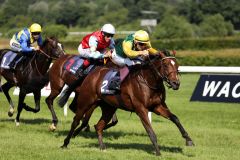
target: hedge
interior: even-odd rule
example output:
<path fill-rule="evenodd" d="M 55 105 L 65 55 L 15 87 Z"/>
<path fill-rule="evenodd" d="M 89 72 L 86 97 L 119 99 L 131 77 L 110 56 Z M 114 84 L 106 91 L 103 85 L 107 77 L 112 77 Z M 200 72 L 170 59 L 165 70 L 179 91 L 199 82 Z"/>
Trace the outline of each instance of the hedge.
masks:
<path fill-rule="evenodd" d="M 211 38 L 205 39 L 187 39 L 167 40 L 152 40 L 151 43 L 153 47 L 159 49 L 178 50 L 189 50 L 187 49 L 196 50 L 212 50 L 216 49 L 233 48 L 240 48 L 240 37 L 238 38 L 229 38 L 215 39 Z M 79 45 L 79 41 L 64 41 L 63 43 L 66 48 L 74 48 Z"/>
<path fill-rule="evenodd" d="M 240 48 L 240 38 L 234 38 L 214 39 L 208 38 L 210 39 L 187 39 L 169 40 L 156 40 L 151 42 L 153 47 L 158 48 L 162 48 L 178 50 L 186 50 L 190 49 L 195 50 L 212 50 L 216 49 L 233 48 Z"/>
<path fill-rule="evenodd" d="M 177 59 L 179 63 L 179 65 L 184 66 L 240 66 L 240 57 L 209 57 L 211 56 L 198 57 L 188 56 L 190 57 L 184 56 L 186 57 L 177 57 Z"/>

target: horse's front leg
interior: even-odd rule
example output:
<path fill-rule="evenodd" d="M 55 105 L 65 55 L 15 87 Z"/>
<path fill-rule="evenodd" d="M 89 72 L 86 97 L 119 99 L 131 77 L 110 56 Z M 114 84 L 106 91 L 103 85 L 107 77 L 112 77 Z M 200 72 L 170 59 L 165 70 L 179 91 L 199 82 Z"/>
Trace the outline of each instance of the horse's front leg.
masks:
<path fill-rule="evenodd" d="M 179 120 L 177 116 L 170 112 L 170 111 L 165 103 L 162 103 L 164 104 L 155 107 L 154 109 L 154 113 L 155 113 L 164 117 L 172 121 L 178 128 L 181 133 L 183 138 L 185 138 L 186 141 L 186 145 L 189 146 L 193 146 L 194 144 L 192 140 L 189 136 L 188 134 L 183 127 Z"/>
<path fill-rule="evenodd" d="M 138 107 L 140 108 L 137 108 L 136 112 L 140 118 L 141 121 L 146 131 L 147 132 L 154 147 L 156 152 L 156 155 L 159 156 L 160 154 L 160 150 L 157 142 L 157 138 L 156 135 L 153 130 L 150 122 L 148 116 L 148 110 L 143 107 Z"/>
<path fill-rule="evenodd" d="M 52 115 L 52 123 L 49 127 L 50 132 L 51 131 L 55 131 L 57 127 L 58 120 L 57 116 L 53 107 L 53 102 L 54 100 L 60 92 L 56 90 L 52 89 L 51 88 L 51 92 L 50 95 L 46 98 L 45 102 L 46 102 L 50 111 Z"/>
<path fill-rule="evenodd" d="M 18 126 L 21 124 L 19 123 L 20 121 L 19 118 L 20 120 L 20 115 L 22 111 L 23 107 L 25 104 L 24 105 L 24 100 L 26 96 L 26 94 L 25 90 L 20 88 L 19 97 L 17 110 L 18 110 L 15 122 L 17 127 Z"/>
<path fill-rule="evenodd" d="M 4 94 L 6 97 L 10 105 L 8 113 L 9 118 L 10 117 L 12 117 L 14 112 L 14 105 L 10 96 L 9 93 L 10 88 L 11 88 L 15 85 L 11 84 L 13 83 L 7 82 L 3 85 L 2 86 L 2 90 L 4 93 Z"/>
<path fill-rule="evenodd" d="M 36 113 L 40 111 L 40 102 L 41 94 L 41 90 L 40 90 L 33 92 L 35 104 L 35 108 L 31 108 L 31 107 L 24 103 L 23 106 L 23 108 L 27 111 L 33 112 Z"/>

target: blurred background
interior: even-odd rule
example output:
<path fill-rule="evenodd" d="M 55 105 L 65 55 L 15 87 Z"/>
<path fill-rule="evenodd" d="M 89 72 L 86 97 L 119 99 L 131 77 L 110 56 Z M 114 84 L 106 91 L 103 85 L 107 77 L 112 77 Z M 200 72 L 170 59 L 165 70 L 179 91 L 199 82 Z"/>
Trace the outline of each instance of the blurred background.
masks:
<path fill-rule="evenodd" d="M 61 0 L 0 0 L 0 48 L 7 48 L 9 45 L 9 40 L 15 32 L 19 31 L 24 27 L 29 27 L 33 22 L 37 22 L 43 26 L 43 36 L 56 36 L 64 45 L 69 54 L 77 54 L 77 47 L 83 36 L 90 32 L 100 29 L 103 24 L 107 23 L 111 23 L 117 28 L 117 34 L 114 38 L 123 38 L 128 34 L 140 29 L 146 29 L 150 34 L 153 47 L 160 49 L 176 50 L 181 65 L 238 66 L 240 61 L 240 1 L 236 0 L 142 0 L 71 0 L 67 1 Z"/>

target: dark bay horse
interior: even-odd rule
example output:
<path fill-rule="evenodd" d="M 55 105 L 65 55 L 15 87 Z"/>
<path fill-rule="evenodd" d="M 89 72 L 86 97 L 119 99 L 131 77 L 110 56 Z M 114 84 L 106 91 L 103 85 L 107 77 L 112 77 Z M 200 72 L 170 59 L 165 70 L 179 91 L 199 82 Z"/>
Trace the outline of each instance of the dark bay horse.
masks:
<path fill-rule="evenodd" d="M 45 100 L 52 115 L 52 123 L 49 127 L 49 128 L 51 131 L 55 131 L 57 127 L 58 119 L 56 114 L 54 110 L 53 103 L 54 99 L 60 94 L 65 84 L 69 85 L 69 84 L 73 83 L 73 81 L 77 80 L 77 77 L 75 75 L 64 69 L 64 65 L 67 61 L 77 55 L 71 55 L 67 54 L 69 55 L 65 55 L 57 59 L 53 64 L 49 71 L 49 81 L 51 89 L 51 92 L 49 96 Z M 88 123 L 92 113 L 97 106 L 92 106 L 92 107 L 85 115 L 85 117 L 88 119 L 84 119 L 82 120 L 86 122 L 83 124 Z M 112 123 L 111 123 L 105 128 L 108 128 L 116 124 L 117 122 L 117 118 L 115 114 L 114 114 Z M 75 113 L 75 109 L 76 107 L 72 105 L 73 103 L 68 107 Z M 83 127 L 82 126 L 82 130 L 84 128 L 89 129 L 89 126 L 87 125 Z M 77 98 L 74 98 L 74 102 L 76 99 Z M 79 86 L 81 83 L 80 81 Z"/>
<path fill-rule="evenodd" d="M 111 68 L 101 67 L 97 68 L 85 78 L 81 86 L 80 85 L 77 89 L 78 96 L 75 104 L 77 108 L 75 116 L 72 123 L 70 131 L 64 141 L 62 148 L 66 148 L 70 141 L 71 137 L 78 135 L 79 131 L 76 127 L 77 127 L 84 114 L 94 105 L 102 105 L 102 116 L 95 127 L 98 137 L 99 144 L 101 150 L 106 148 L 103 142 L 103 130 L 110 120 L 112 116 L 118 108 L 132 112 L 136 112 L 140 119 L 154 146 L 157 155 L 161 155 L 157 141 L 157 138 L 154 132 L 148 117 L 148 113 L 149 111 L 162 116 L 172 121 L 177 126 L 183 137 L 186 141 L 186 145 L 192 146 L 193 142 L 181 124 L 178 118 L 168 108 L 165 102 L 166 96 L 165 88 L 163 82 L 165 81 L 167 85 L 175 90 L 179 88 L 180 83 L 178 75 L 178 64 L 175 57 L 169 56 L 160 51 L 154 58 L 149 59 L 146 64 L 133 72 L 131 72 L 121 85 L 121 91 L 119 95 L 101 95 L 101 87 L 103 79 L 106 74 Z"/>
<path fill-rule="evenodd" d="M 9 69 L 0 68 L 0 76 L 3 76 L 7 82 L 1 86 L 2 89 L 10 105 L 10 108 L 8 113 L 11 117 L 14 112 L 14 106 L 11 98 L 8 92 L 14 86 L 18 86 L 20 89 L 18 104 L 18 110 L 16 118 L 16 125 L 19 125 L 20 114 L 23 108 L 27 111 L 30 111 L 35 113 L 40 111 L 40 106 L 41 90 L 49 81 L 47 72 L 53 59 L 54 60 L 65 54 L 61 44 L 60 44 L 56 38 L 51 37 L 46 39 L 41 47 L 39 51 L 35 51 L 32 56 L 27 58 L 29 60 L 24 60 L 17 64 L 16 69 L 14 72 Z M 32 108 L 24 103 L 25 96 L 29 93 L 33 93 L 35 102 L 35 108 Z M 0 52 L 0 62 L 2 62 L 3 56 L 10 50 L 6 49 L 2 49 Z M 17 84 L 15 83 L 17 79 Z"/>

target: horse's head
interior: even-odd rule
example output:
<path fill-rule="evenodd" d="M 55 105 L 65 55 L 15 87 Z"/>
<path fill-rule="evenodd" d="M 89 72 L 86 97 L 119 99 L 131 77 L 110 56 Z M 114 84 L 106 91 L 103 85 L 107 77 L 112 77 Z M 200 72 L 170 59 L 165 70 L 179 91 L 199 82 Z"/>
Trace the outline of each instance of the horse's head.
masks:
<path fill-rule="evenodd" d="M 173 90 L 177 90 L 179 88 L 180 84 L 180 82 L 178 74 L 178 68 L 179 66 L 175 57 L 175 56 L 169 54 L 169 52 L 160 52 L 150 61 L 152 61 L 153 67 L 159 77 L 161 77 L 166 83 L 167 81 L 168 87 L 175 89 Z"/>
<path fill-rule="evenodd" d="M 42 53 L 49 58 L 56 59 L 65 54 L 65 52 L 61 43 L 59 43 L 57 39 L 52 37 L 50 38 L 46 38 L 46 39 L 40 49 L 41 53 Z"/>

